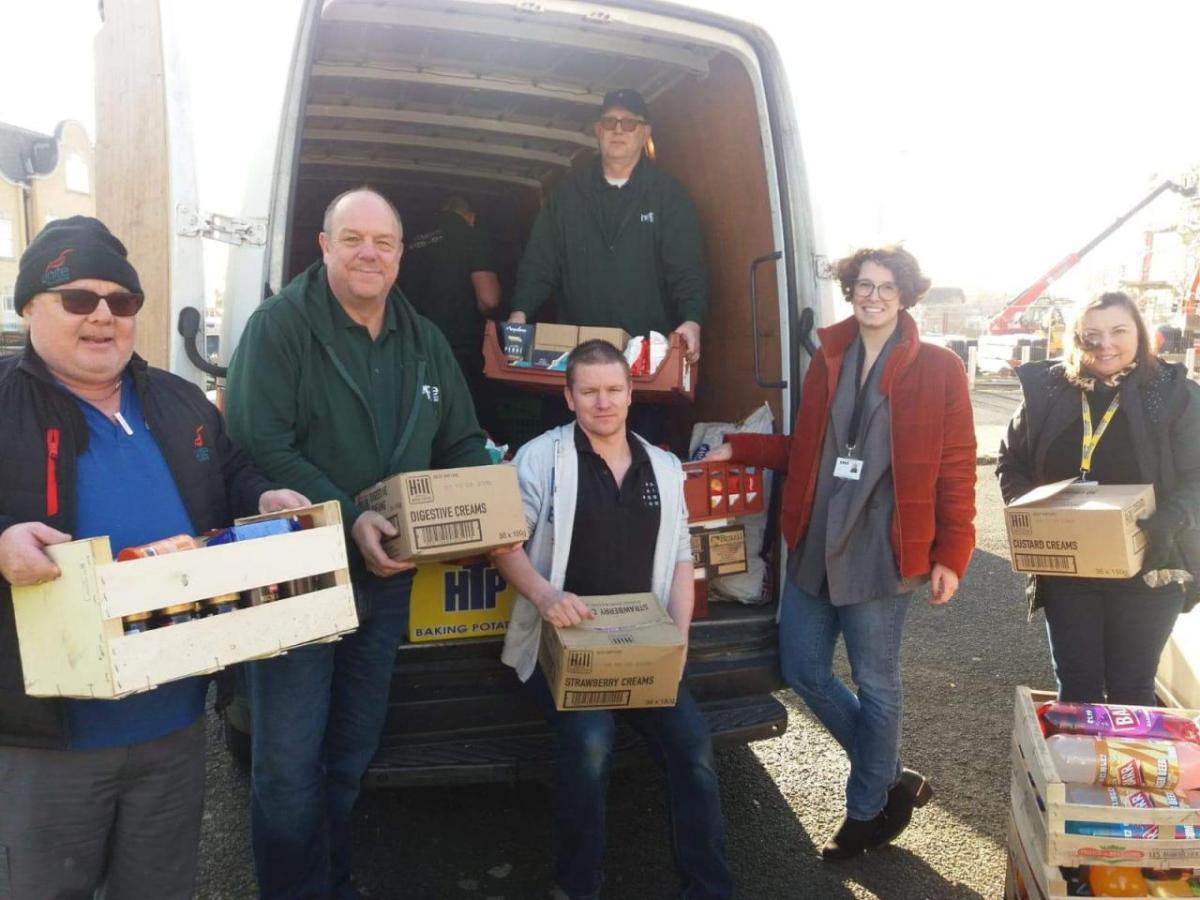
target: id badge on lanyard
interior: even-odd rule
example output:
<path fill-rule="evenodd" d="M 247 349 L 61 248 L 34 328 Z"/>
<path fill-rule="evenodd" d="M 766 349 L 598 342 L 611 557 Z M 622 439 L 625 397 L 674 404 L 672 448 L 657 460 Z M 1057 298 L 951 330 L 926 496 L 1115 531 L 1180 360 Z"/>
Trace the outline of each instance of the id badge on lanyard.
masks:
<path fill-rule="evenodd" d="M 1120 394 L 1116 395 L 1103 415 L 1098 426 L 1093 430 L 1090 407 L 1088 402 L 1086 393 L 1081 391 L 1081 413 L 1083 429 L 1080 470 L 1080 480 L 1087 482 L 1091 467 L 1093 455 L 1101 439 L 1119 408 L 1120 404 Z"/>
<path fill-rule="evenodd" d="M 834 472 L 834 477 L 839 479 L 855 481 L 860 480 L 862 472 L 863 461 L 852 456 L 839 456 L 836 461 Z"/>
<path fill-rule="evenodd" d="M 862 376 L 866 350 L 860 343 L 855 375 L 855 386 L 856 390 L 855 401 L 849 427 L 848 439 L 845 454 L 837 457 L 833 474 L 835 478 L 851 481 L 857 481 L 861 479 L 864 461 L 856 456 L 856 450 L 863 413 L 867 390 L 873 372 L 878 362 L 878 356 L 864 380 Z"/>

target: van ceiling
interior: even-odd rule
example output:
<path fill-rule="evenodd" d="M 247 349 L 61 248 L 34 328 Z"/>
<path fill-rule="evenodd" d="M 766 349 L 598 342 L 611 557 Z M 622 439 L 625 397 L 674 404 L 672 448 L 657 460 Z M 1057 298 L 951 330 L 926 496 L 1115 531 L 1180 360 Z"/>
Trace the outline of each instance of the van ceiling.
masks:
<path fill-rule="evenodd" d="M 328 0 L 322 13 L 310 77 L 300 158 L 300 178 L 325 182 L 347 180 L 483 194 L 512 194 L 514 187 L 538 192 L 570 168 L 578 153 L 596 147 L 591 129 L 605 91 L 621 87 L 638 88 L 649 103 L 683 79 L 703 79 L 719 49 L 635 30 L 593 11 L 589 15 L 542 11 L 537 4 L 378 2 Z"/>

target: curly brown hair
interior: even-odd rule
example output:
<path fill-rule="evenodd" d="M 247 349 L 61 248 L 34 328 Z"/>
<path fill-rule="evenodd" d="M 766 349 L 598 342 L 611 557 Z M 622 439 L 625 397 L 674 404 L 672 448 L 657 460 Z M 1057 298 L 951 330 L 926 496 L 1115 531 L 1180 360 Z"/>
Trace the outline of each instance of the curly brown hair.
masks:
<path fill-rule="evenodd" d="M 852 300 L 854 283 L 858 280 L 863 264 L 870 261 L 888 269 L 892 273 L 900 292 L 900 302 L 905 309 L 915 306 L 931 287 L 931 280 L 921 273 L 919 263 L 911 253 L 899 245 L 886 245 L 878 248 L 863 248 L 837 262 L 836 271 L 844 298 L 848 301 Z"/>

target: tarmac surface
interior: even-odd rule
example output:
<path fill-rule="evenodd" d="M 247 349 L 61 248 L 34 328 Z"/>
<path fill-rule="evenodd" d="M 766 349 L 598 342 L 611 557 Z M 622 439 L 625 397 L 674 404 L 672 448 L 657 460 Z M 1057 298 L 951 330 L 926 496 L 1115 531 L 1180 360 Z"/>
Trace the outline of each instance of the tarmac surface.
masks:
<path fill-rule="evenodd" d="M 978 549 L 957 598 L 945 608 L 930 607 L 924 595 L 914 601 L 906 627 L 903 650 L 905 682 L 904 762 L 929 776 L 936 794 L 894 846 L 846 863 L 823 864 L 818 849 L 841 821 L 847 764 L 840 749 L 790 691 L 779 694 L 789 711 L 789 728 L 782 737 L 718 753 L 729 854 L 741 898 L 1002 898 L 1009 791 L 1013 691 L 1016 685 L 1054 686 L 1043 622 L 1026 623 L 1022 578 L 1010 572 L 998 493 L 990 464 L 978 469 Z M 365 794 L 356 810 L 356 883 L 366 897 L 453 900 L 519 900 L 547 897 L 554 841 L 552 791 L 538 783 L 513 786 L 427 788 Z M 663 780 L 656 769 L 616 770 L 610 786 L 606 900 L 648 900 L 679 895 L 671 860 Z M 254 897 L 248 830 L 248 777 L 227 757 L 210 713 L 209 777 L 198 897 L 212 899 Z M 979 425 L 999 433 L 1016 403 L 1002 392 L 1000 399 L 977 398 Z M 988 433 L 980 433 L 980 453 L 987 453 Z M 847 676 L 844 654 L 838 653 L 840 671 Z"/>

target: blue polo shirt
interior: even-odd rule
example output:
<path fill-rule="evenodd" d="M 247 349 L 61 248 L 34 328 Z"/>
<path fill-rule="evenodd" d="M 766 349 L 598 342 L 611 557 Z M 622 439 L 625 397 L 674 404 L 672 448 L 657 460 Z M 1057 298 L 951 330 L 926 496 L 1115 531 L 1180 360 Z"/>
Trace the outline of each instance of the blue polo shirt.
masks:
<path fill-rule="evenodd" d="M 109 535 L 114 557 L 123 549 L 183 533 L 194 534 L 193 526 L 168 465 L 146 422 L 130 376 L 126 375 L 122 388 L 121 415 L 134 433 L 128 436 L 122 427 L 89 403 L 79 400 L 89 431 L 89 444 L 77 460 L 76 491 L 78 502 L 74 539 Z M 203 713 L 208 679 L 200 677 L 169 683 L 156 689 L 119 700 L 67 700 L 71 750 L 83 750 L 126 746 L 162 737 L 194 723 Z"/>

